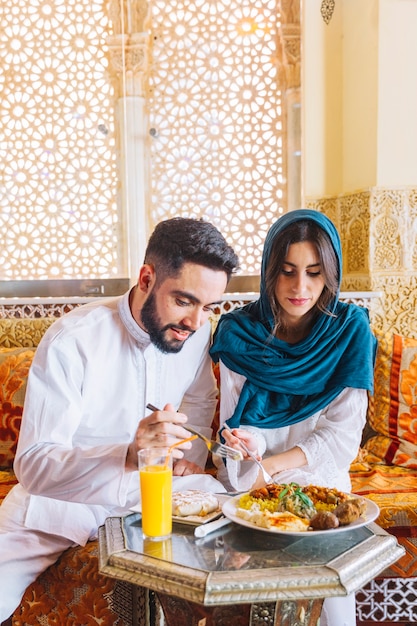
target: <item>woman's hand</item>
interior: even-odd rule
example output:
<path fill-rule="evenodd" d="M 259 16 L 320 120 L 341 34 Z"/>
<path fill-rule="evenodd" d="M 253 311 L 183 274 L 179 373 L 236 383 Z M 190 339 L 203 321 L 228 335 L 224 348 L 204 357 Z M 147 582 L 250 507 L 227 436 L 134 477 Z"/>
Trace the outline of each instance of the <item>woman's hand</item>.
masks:
<path fill-rule="evenodd" d="M 250 458 L 240 445 L 241 441 L 260 461 L 262 457 L 259 456 L 257 452 L 258 450 L 258 443 L 256 437 L 253 433 L 241 428 L 235 428 L 230 431 L 225 429 L 222 430 L 222 434 L 228 446 L 241 451 L 245 460 Z"/>

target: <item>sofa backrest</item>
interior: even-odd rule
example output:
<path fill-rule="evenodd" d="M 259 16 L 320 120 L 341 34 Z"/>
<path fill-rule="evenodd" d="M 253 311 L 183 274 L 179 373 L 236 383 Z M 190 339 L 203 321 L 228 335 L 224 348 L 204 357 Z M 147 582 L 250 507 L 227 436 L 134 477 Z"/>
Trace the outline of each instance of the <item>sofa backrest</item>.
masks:
<path fill-rule="evenodd" d="M 368 409 L 368 427 L 373 435 L 367 438 L 364 447 L 371 462 L 412 468 L 417 469 L 417 339 L 392 332 L 385 332 L 375 331 L 378 342 L 378 348 L 374 379 L 374 394 L 370 399 Z"/>
<path fill-rule="evenodd" d="M 37 347 L 43 335 L 56 318 L 10 318 L 0 319 L 0 348 Z"/>
<path fill-rule="evenodd" d="M 417 376 L 417 340 L 392 333 L 376 333 L 379 344 L 375 373 L 375 393 L 370 398 L 367 429 L 363 444 L 369 453 L 375 456 L 375 460 L 384 463 L 417 467 Z M 0 320 L 0 468 L 12 468 L 17 443 L 26 389 L 27 376 L 36 348 L 45 332 L 56 318 L 9 318 Z M 218 429 L 218 410 L 213 421 L 214 430 Z M 215 373 L 218 377 L 218 368 L 214 367 Z"/>
<path fill-rule="evenodd" d="M 44 333 L 55 320 L 55 318 L 24 318 L 20 319 L 0 319 L 0 469 L 8 469 L 12 468 L 15 454 L 20 426 L 28 372 L 36 349 Z"/>

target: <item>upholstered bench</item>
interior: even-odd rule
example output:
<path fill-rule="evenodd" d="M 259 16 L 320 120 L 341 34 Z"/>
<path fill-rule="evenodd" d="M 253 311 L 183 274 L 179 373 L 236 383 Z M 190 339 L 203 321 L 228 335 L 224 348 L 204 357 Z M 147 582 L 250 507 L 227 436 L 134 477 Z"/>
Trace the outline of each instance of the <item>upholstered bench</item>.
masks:
<path fill-rule="evenodd" d="M 405 556 L 357 593 L 358 626 L 372 623 L 406 625 L 417 623 L 417 609 L 413 599 L 417 594 L 417 401 L 417 341 L 391 334 L 379 335 L 379 345 L 375 375 L 375 394 L 370 400 L 367 425 L 363 445 L 351 469 L 353 491 L 363 494 L 376 502 L 382 512 L 377 521 L 387 531 L 395 535 L 406 550 Z M 145 590 L 112 580 L 98 573 L 98 543 L 94 542 L 69 550 L 28 588 L 20 605 L 13 617 L 13 625 L 64 625 L 83 626 L 87 624 L 118 625 L 145 624 L 150 604 Z M 27 374 L 37 345 L 54 318 L 24 319 L 0 319 L 0 502 L 16 480 L 12 468 L 22 413 Z"/>
<path fill-rule="evenodd" d="M 375 392 L 369 403 L 367 425 L 362 446 L 357 459 L 351 466 L 351 476 L 354 492 L 372 499 L 380 507 L 380 515 L 376 522 L 387 531 L 395 536 L 407 551 L 403 557 L 357 593 L 357 607 L 358 625 L 376 623 L 384 625 L 408 626 L 417 623 L 417 405 L 417 340 L 392 333 L 381 334 L 377 330 L 378 350 L 375 372 Z"/>

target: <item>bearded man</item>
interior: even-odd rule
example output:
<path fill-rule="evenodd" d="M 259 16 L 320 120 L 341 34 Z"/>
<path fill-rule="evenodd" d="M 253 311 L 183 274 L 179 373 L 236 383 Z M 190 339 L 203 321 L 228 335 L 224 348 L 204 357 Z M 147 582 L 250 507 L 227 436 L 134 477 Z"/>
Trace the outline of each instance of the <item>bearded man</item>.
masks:
<path fill-rule="evenodd" d="M 237 256 L 218 230 L 206 221 L 176 217 L 158 224 L 149 240 L 137 283 L 129 292 L 119 298 L 102 300 L 79 307 L 56 321 L 45 334 L 36 352 L 29 375 L 15 466 L 19 483 L 11 490 L 0 508 L 0 575 L 2 582 L 0 605 L 0 623 L 8 618 L 19 604 L 26 587 L 68 548 L 96 538 L 99 526 L 110 516 L 126 515 L 139 499 L 137 452 L 143 448 L 170 446 L 190 436 L 183 426 L 187 421 L 209 437 L 217 393 L 209 351 L 211 340 L 210 313 L 220 300 L 231 276 L 238 266 Z M 174 449 L 174 477 L 203 472 L 208 452 L 201 441 L 183 443 Z M 147 404 L 163 407 L 161 411 L 149 412 Z"/>

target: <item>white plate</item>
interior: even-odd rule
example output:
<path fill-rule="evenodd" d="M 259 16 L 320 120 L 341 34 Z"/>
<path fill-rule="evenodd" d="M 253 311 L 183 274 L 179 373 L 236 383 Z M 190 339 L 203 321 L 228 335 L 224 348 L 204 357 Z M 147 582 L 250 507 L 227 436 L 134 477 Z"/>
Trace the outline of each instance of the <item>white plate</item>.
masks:
<path fill-rule="evenodd" d="M 219 502 L 219 509 L 208 514 L 204 516 L 173 516 L 172 518 L 173 522 L 192 525 L 193 526 L 198 526 L 207 523 L 216 519 L 222 515 L 222 506 L 225 501 L 231 498 L 225 494 L 219 494 L 215 494 Z"/>
<path fill-rule="evenodd" d="M 333 529 L 324 530 L 292 531 L 287 531 L 274 528 L 265 528 L 254 524 L 238 516 L 236 512 L 240 498 L 246 494 L 242 494 L 227 500 L 223 505 L 223 514 L 232 521 L 246 527 L 257 530 L 277 534 L 304 536 L 317 535 L 338 533 L 348 531 L 367 525 L 376 519 L 379 514 L 379 507 L 372 501 L 366 498 L 363 498 L 366 502 L 367 507 L 364 515 L 360 517 L 355 521 L 350 524 Z M 351 497 L 357 497 L 353 495 Z"/>
<path fill-rule="evenodd" d="M 210 522 L 216 519 L 222 515 L 222 504 L 231 497 L 226 494 L 222 494 L 216 493 L 216 496 L 219 502 L 219 507 L 217 510 L 210 513 L 204 516 L 172 516 L 173 522 L 197 526 Z M 138 505 L 131 507 L 130 510 L 141 513 L 141 506 L 139 502 Z"/>
<path fill-rule="evenodd" d="M 222 510 L 221 508 L 208 514 L 204 516 L 195 516 L 191 515 L 187 516 L 172 516 L 172 521 L 177 523 L 186 524 L 194 526 L 198 526 L 207 523 L 216 519 L 222 515 Z"/>

